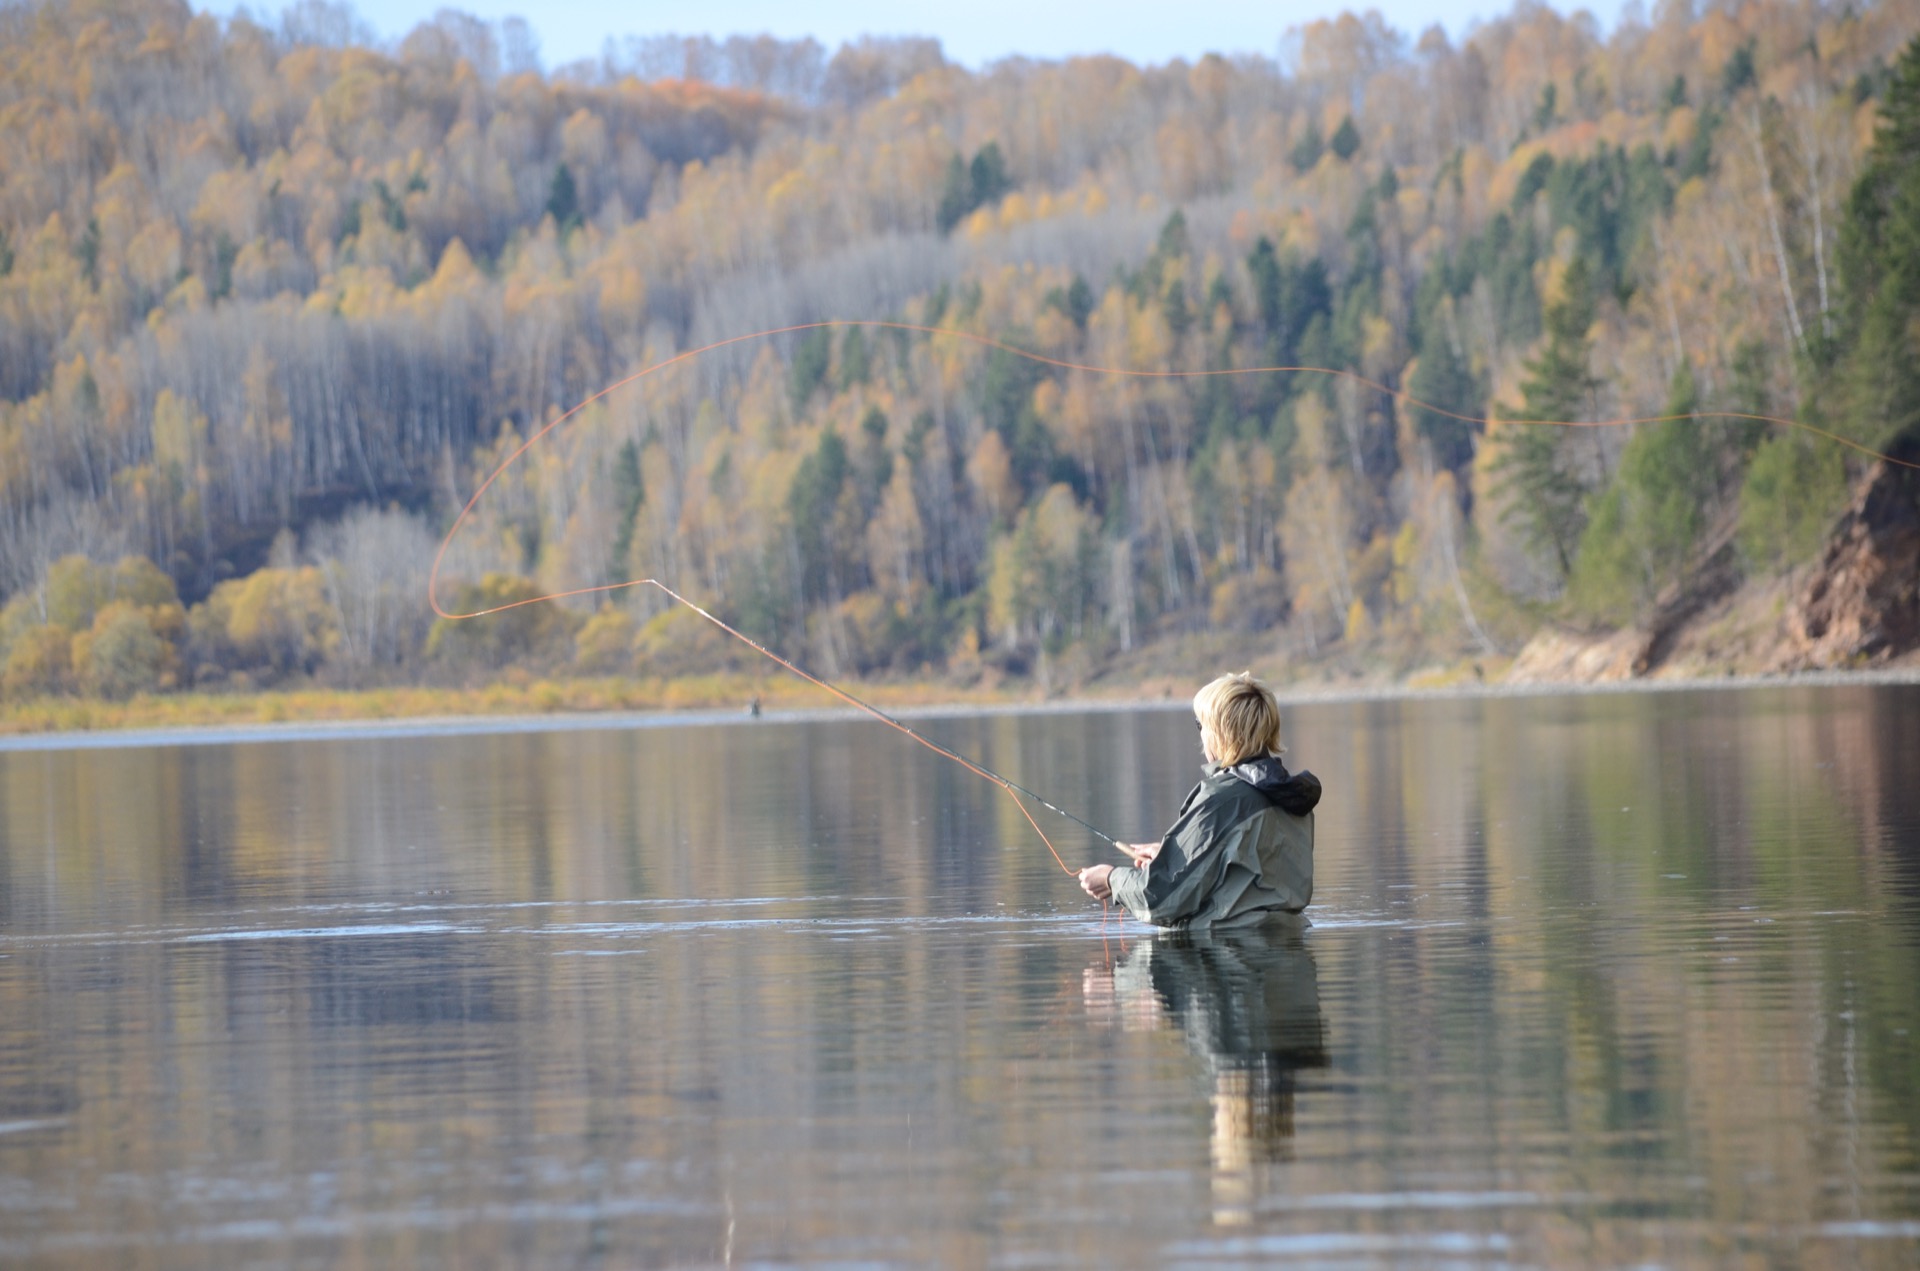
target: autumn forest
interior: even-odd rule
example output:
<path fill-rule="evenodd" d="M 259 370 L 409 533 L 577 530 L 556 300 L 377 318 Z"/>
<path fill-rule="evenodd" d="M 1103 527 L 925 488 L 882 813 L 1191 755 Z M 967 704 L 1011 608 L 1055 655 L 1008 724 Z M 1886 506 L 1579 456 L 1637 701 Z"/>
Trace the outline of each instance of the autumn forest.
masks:
<path fill-rule="evenodd" d="M 833 676 L 1085 685 L 1194 632 L 1233 633 L 1290 666 L 1340 660 L 1392 670 L 1509 657 L 1543 624 L 1604 631 L 1642 622 L 1712 557 L 1754 582 L 1791 575 L 1819 551 L 1871 457 L 1783 419 L 1880 451 L 1920 438 L 1920 2 L 1668 1 L 1608 32 L 1528 2 L 1455 41 L 1352 14 L 1247 39 L 1252 52 L 1144 67 L 1105 57 L 957 67 L 932 40 L 610 39 L 600 60 L 544 69 L 525 25 L 442 15 L 385 47 L 345 7 L 309 0 L 274 18 L 198 16 L 177 0 L 16 0 L 0 7 L 0 671 L 10 701 L 310 684 L 472 683 L 503 675 L 670 677 L 723 671 L 751 655 L 657 595 L 623 591 L 436 624 L 425 593 L 434 553 L 469 495 L 531 433 L 614 381 L 717 340 L 810 323 L 672 364 L 588 405 L 505 471 L 449 546 L 438 594 L 456 612 L 645 576 L 665 580 L 770 646 Z M 1632 417 L 1662 421 L 1602 429 L 1530 425 Z"/>

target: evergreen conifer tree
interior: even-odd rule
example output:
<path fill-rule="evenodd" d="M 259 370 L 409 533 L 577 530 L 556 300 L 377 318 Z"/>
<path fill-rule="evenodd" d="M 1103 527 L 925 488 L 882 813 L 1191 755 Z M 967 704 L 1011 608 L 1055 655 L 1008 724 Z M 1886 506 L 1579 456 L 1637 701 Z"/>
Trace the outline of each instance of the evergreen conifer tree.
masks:
<path fill-rule="evenodd" d="M 1683 364 L 1675 373 L 1663 419 L 1640 427 L 1626 445 L 1612 486 L 1594 501 L 1575 564 L 1571 591 L 1574 604 L 1592 615 L 1623 621 L 1644 610 L 1686 567 L 1705 527 L 1716 475 L 1712 445 L 1698 416 L 1698 394 L 1690 365 Z"/>
<path fill-rule="evenodd" d="M 630 558 L 637 516 L 645 501 L 645 491 L 637 444 L 630 438 L 617 451 L 613 473 L 614 498 L 618 516 L 616 532 L 607 570 L 607 582 L 618 582 L 628 577 L 632 568 Z"/>
<path fill-rule="evenodd" d="M 1509 499 L 1504 516 L 1513 523 L 1529 546 L 1555 563 L 1563 579 L 1571 572 L 1575 550 L 1585 526 L 1587 489 L 1569 453 L 1572 430 L 1543 423 L 1532 423 L 1513 429 L 1494 470 L 1502 493 Z M 1538 356 L 1526 364 L 1527 378 L 1522 384 L 1521 420 L 1567 422 L 1583 420 L 1599 382 L 1589 370 L 1590 344 L 1587 335 L 1594 311 L 1590 273 L 1583 260 L 1576 258 L 1568 268 L 1562 297 L 1547 310 L 1545 344 Z"/>
<path fill-rule="evenodd" d="M 969 167 L 972 199 L 973 206 L 978 207 L 995 202 L 1012 189 L 1013 182 L 1007 170 L 1003 154 L 996 142 L 989 141 L 975 155 Z"/>
<path fill-rule="evenodd" d="M 974 207 L 968 165 L 958 152 L 949 159 L 937 212 L 937 224 L 941 233 L 949 233 Z"/>
<path fill-rule="evenodd" d="M 1076 273 L 1066 293 L 1067 314 L 1083 332 L 1095 307 L 1095 300 L 1090 287 L 1085 278 Z"/>
<path fill-rule="evenodd" d="M 1870 445 L 1883 446 L 1896 438 L 1920 436 L 1920 38 L 1914 39 L 1896 64 L 1882 104 L 1880 123 L 1866 164 L 1852 190 L 1842 236 L 1843 328 L 1840 334 L 1839 399 L 1845 418 L 1837 421 L 1847 433 Z"/>
<path fill-rule="evenodd" d="M 843 340 L 839 373 L 839 386 L 843 389 L 868 382 L 871 377 L 871 351 L 862 327 L 854 326 L 848 330 Z"/>
<path fill-rule="evenodd" d="M 556 228 L 562 235 L 581 223 L 581 215 L 576 184 L 568 166 L 563 162 L 556 169 L 551 181 L 545 211 L 554 218 Z"/>
<path fill-rule="evenodd" d="M 1315 166 L 1324 152 L 1325 145 L 1317 123 L 1310 120 L 1306 128 L 1289 152 L 1289 160 L 1296 171 L 1305 172 Z"/>
<path fill-rule="evenodd" d="M 1434 461 L 1444 468 L 1459 469 L 1473 458 L 1473 439 L 1477 426 L 1457 416 L 1478 414 L 1481 409 L 1480 389 L 1470 370 L 1443 333 L 1435 332 L 1423 343 L 1417 364 L 1406 390 L 1419 403 L 1410 407 L 1415 425 L 1432 446 Z"/>
<path fill-rule="evenodd" d="M 834 564 L 831 523 L 850 469 L 847 447 L 839 435 L 829 428 L 824 431 L 816 448 L 803 458 L 788 490 L 787 509 L 798 552 L 803 596 L 814 600 L 828 594 Z"/>
<path fill-rule="evenodd" d="M 1350 160 L 1361 148 L 1362 140 L 1359 132 L 1351 116 L 1346 116 L 1342 121 L 1330 140 L 1330 148 L 1343 161 Z"/>
<path fill-rule="evenodd" d="M 826 378 L 830 366 L 832 346 L 831 327 L 815 327 L 801 336 L 789 367 L 789 395 L 796 415 L 804 413 L 809 400 Z"/>

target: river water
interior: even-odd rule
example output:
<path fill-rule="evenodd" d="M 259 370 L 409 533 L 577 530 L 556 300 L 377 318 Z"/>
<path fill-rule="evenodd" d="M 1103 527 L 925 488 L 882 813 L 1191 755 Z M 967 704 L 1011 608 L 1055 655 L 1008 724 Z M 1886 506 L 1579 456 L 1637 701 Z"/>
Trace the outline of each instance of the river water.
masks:
<path fill-rule="evenodd" d="M 1228 940 L 1168 941 L 1087 901 L 999 791 L 874 724 L 847 720 L 0 752 L 0 1263 L 9 1267 L 444 1266 L 448 1267 L 1334 1265 L 1915 1266 L 1920 1230 L 1920 688 L 1887 686 L 1301 705 L 1285 712 L 1291 759 L 1323 777 L 1312 927 Z M 1157 837 L 1198 771 L 1194 729 L 1177 703 L 1164 710 L 930 718 L 923 729 L 1127 839 Z M 1042 818 L 1074 865 L 1108 858 L 1068 823 Z"/>

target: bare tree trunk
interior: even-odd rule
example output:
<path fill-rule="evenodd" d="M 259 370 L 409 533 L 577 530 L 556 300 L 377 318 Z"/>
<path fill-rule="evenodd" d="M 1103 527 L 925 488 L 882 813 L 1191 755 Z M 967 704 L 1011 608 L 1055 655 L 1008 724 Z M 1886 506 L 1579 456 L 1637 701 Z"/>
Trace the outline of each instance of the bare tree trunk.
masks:
<path fill-rule="evenodd" d="M 1748 134 L 1760 175 L 1765 210 L 1788 323 L 1797 350 L 1805 351 L 1805 335 L 1794 294 L 1789 266 L 1779 219 L 1777 204 L 1769 163 L 1766 155 L 1761 121 L 1757 104 L 1749 109 Z"/>
<path fill-rule="evenodd" d="M 1820 102 L 1814 84 L 1806 83 L 1801 90 L 1799 127 L 1802 156 L 1805 167 L 1813 225 L 1813 249 L 1819 300 L 1819 314 L 1822 338 L 1831 338 L 1833 333 L 1825 243 L 1826 234 L 1824 213 L 1825 193 L 1823 177 L 1824 144 L 1819 129 Z"/>
<path fill-rule="evenodd" d="M 1110 551 L 1110 619 L 1117 627 L 1121 651 L 1129 651 L 1133 646 L 1133 560 L 1130 540 L 1123 539 L 1112 544 Z"/>

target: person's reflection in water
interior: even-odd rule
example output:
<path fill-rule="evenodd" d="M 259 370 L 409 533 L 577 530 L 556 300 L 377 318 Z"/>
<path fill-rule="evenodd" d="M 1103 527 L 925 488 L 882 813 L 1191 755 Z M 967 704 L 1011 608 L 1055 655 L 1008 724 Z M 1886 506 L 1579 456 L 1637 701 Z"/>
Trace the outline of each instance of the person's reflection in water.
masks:
<path fill-rule="evenodd" d="M 1215 1223 L 1233 1226 L 1251 1221 L 1261 1166 L 1292 1159 L 1296 1072 L 1329 1065 L 1315 965 L 1304 938 L 1305 921 L 1282 917 L 1248 929 L 1202 934 L 1177 931 L 1139 942 L 1111 969 L 1104 963 L 1087 969 L 1082 981 L 1087 1010 L 1130 1029 L 1178 1026 L 1191 1047 L 1206 1060 L 1212 1076 L 1211 1156 Z"/>

